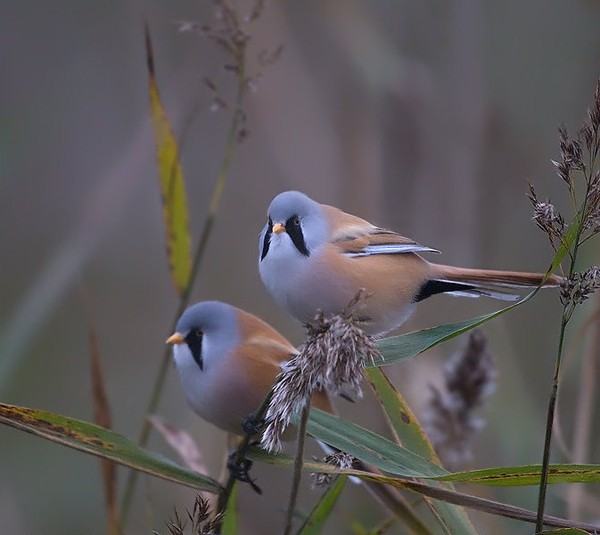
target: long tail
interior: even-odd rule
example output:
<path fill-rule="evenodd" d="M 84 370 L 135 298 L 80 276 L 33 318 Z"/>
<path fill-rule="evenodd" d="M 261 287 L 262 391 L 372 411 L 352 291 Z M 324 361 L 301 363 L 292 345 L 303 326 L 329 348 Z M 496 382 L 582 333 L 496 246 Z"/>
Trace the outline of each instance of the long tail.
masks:
<path fill-rule="evenodd" d="M 556 287 L 562 283 L 563 278 L 556 275 L 550 275 L 544 282 L 545 274 L 509 271 L 462 268 L 437 264 L 432 264 L 433 270 L 432 276 L 421 288 L 415 301 L 420 301 L 434 294 L 445 293 L 452 295 L 471 297 L 485 296 L 503 300 L 517 300 L 519 295 L 509 290 L 539 286 L 544 280 L 543 287 Z"/>

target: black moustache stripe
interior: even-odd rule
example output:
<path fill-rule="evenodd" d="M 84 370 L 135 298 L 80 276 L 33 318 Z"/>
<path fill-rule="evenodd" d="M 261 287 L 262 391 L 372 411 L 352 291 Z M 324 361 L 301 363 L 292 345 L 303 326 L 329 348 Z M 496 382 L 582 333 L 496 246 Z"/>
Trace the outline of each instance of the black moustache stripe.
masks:
<path fill-rule="evenodd" d="M 261 257 L 261 261 L 265 258 L 268 252 L 270 243 L 270 238 L 272 234 L 272 220 L 269 218 L 267 225 L 267 230 L 266 230 L 263 242 Z"/>
<path fill-rule="evenodd" d="M 289 235 L 294 245 L 301 254 L 308 257 L 310 253 L 307 248 L 301 226 L 299 218 L 296 216 L 291 216 L 286 222 L 285 226 L 287 234 Z"/>
<path fill-rule="evenodd" d="M 192 329 L 189 333 L 185 338 L 186 343 L 195 361 L 201 370 L 203 370 L 202 347 L 203 332 L 198 329 Z"/>

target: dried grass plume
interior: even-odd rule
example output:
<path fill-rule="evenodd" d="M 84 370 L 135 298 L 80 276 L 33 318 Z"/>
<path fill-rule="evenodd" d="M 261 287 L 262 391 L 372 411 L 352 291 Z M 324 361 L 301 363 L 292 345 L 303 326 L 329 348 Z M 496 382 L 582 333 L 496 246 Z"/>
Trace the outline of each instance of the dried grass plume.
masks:
<path fill-rule="evenodd" d="M 359 326 L 353 315 L 358 302 L 368 297 L 362 289 L 342 313 L 328 316 L 319 311 L 311 324 L 306 325 L 307 333 L 307 340 L 299 349 L 297 354 L 284 364 L 273 390 L 273 394 L 265 418 L 265 425 L 261 445 L 269 451 L 281 451 L 281 436 L 291 421 L 309 403 L 314 392 L 324 388 L 334 394 L 346 396 L 349 392 L 362 397 L 361 383 L 366 361 L 374 361 L 380 357 L 380 352 L 373 338 L 365 334 Z"/>
<path fill-rule="evenodd" d="M 496 370 L 493 358 L 487 349 L 487 340 L 481 331 L 475 330 L 470 332 L 466 347 L 450 359 L 445 368 L 444 383 L 440 388 L 430 384 L 431 396 L 427 408 L 423 415 L 423 425 L 444 465 L 451 469 L 457 468 L 472 458 L 471 444 L 474 433 L 481 429 L 486 422 L 479 412 L 495 389 Z"/>

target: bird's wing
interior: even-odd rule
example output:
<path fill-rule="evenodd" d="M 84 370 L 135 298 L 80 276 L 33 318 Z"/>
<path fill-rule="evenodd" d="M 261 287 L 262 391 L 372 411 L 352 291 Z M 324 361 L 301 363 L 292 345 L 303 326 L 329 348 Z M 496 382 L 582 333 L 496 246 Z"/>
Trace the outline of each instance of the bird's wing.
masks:
<path fill-rule="evenodd" d="M 269 340 L 262 341 L 256 337 L 247 341 L 240 346 L 239 351 L 243 356 L 243 361 L 240 365 L 245 367 L 244 373 L 253 382 L 262 384 L 265 395 L 275 382 L 276 378 L 281 371 L 281 365 L 293 355 L 288 351 L 284 351 L 282 347 L 278 347 Z"/>
<path fill-rule="evenodd" d="M 247 360 L 249 368 L 258 366 L 267 377 L 266 381 L 270 381 L 271 386 L 281 370 L 281 363 L 289 359 L 297 350 L 286 338 L 268 324 L 256 316 L 238 309 L 238 319 L 241 332 L 242 343 L 240 348 Z"/>
<path fill-rule="evenodd" d="M 247 345 L 253 347 L 258 351 L 264 353 L 266 357 L 278 366 L 284 361 L 289 360 L 290 357 L 297 353 L 296 348 L 284 339 L 280 340 L 271 336 L 265 336 L 257 333 L 247 339 L 244 345 Z"/>
<path fill-rule="evenodd" d="M 335 245 L 346 255 L 352 257 L 357 257 L 382 254 L 396 254 L 420 252 L 440 253 L 435 249 L 422 245 L 409 238 L 400 235 L 392 231 L 375 226 L 367 221 L 329 206 L 324 206 L 331 229 L 330 242 Z"/>
<path fill-rule="evenodd" d="M 283 336 L 276 330 L 267 323 L 253 314 L 237 309 L 239 326 L 241 330 L 241 337 L 245 344 L 267 348 L 270 352 L 281 353 L 287 355 L 284 360 L 296 352 L 296 348 Z"/>

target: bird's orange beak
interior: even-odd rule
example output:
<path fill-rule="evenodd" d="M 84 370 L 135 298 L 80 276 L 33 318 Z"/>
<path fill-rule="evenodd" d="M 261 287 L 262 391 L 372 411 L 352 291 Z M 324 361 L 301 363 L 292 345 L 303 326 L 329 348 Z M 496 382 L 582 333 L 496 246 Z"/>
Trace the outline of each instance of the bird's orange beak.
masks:
<path fill-rule="evenodd" d="M 279 233 L 285 232 L 285 227 L 283 224 L 279 223 L 275 223 L 272 227 L 272 232 L 276 234 L 281 234 Z"/>
<path fill-rule="evenodd" d="M 185 342 L 185 339 L 180 333 L 176 332 L 170 336 L 166 341 L 167 344 L 172 345 L 180 344 Z"/>

